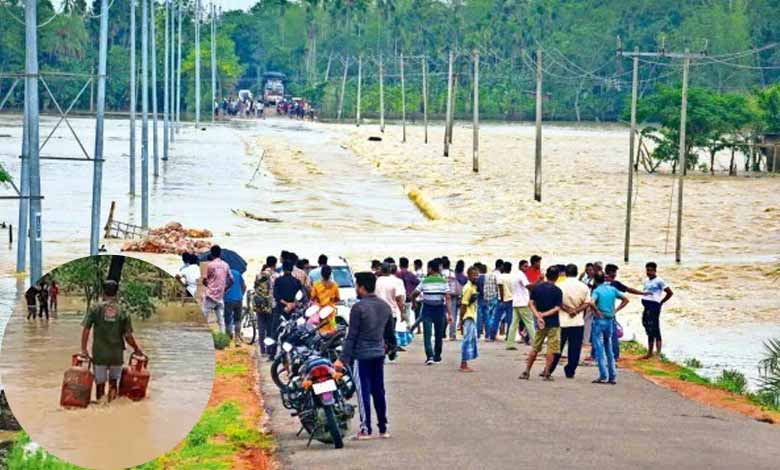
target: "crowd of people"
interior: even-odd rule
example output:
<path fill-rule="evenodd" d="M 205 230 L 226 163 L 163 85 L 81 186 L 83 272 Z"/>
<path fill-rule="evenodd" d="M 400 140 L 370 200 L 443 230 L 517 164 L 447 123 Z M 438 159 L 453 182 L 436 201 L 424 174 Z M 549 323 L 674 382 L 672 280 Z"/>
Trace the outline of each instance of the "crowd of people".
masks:
<path fill-rule="evenodd" d="M 223 99 L 221 103 L 215 100 L 214 107 L 215 115 L 219 118 L 235 117 L 250 118 L 263 118 L 265 111 L 265 104 L 262 99 L 234 97 L 232 95 Z"/>
<path fill-rule="evenodd" d="M 648 262 L 645 267 L 646 278 L 641 289 L 630 288 L 618 280 L 618 265 L 587 262 L 582 271 L 576 264 L 558 264 L 543 268 L 541 256 L 534 255 L 514 263 L 499 259 L 490 267 L 478 261 L 468 266 L 462 259 L 453 263 L 447 256 L 431 259 L 424 265 L 421 259 L 410 260 L 405 257 L 371 261 L 371 269 L 354 275 L 358 297 L 350 306 L 349 327 L 342 355 L 336 366 L 353 363 L 362 387 L 359 394 L 362 427 L 357 439 L 371 438 L 369 402 L 374 401 L 380 437 L 388 437 L 383 372 L 385 362 L 395 360 L 395 351 L 404 352 L 412 337 L 421 330 L 426 365 L 433 366 L 442 362 L 443 342 L 461 339 L 459 371 L 474 372 L 472 364 L 479 357 L 480 341 L 491 342 L 503 341 L 507 350 L 517 350 L 519 340 L 531 347 L 519 379 L 529 380 L 538 355 L 544 351 L 544 365 L 539 375 L 546 381 L 551 381 L 565 350 L 567 359 L 563 371 L 566 378 L 573 379 L 580 363 L 597 365 L 599 373 L 593 384 L 617 384 L 616 364 L 620 356 L 619 339 L 622 329 L 616 315 L 629 303 L 628 295 L 640 295 L 643 308 L 642 321 L 648 340 L 648 358 L 661 354 L 662 342 L 660 319 L 662 307 L 673 295 L 672 288 L 658 275 L 656 262 Z M 261 353 L 273 357 L 275 348 L 265 346 L 263 339 L 277 330 L 282 320 L 301 304 L 337 307 L 345 304 L 333 279 L 327 256 L 320 255 L 316 266 L 292 252 L 282 251 L 280 258 L 269 256 L 256 276 L 251 291 L 251 307 L 257 316 Z M 240 322 L 241 300 L 245 288 L 241 275 L 219 259 L 219 247 L 214 246 L 203 284 L 206 288 L 202 305 L 204 314 L 215 311 L 221 331 Z M 588 343 L 591 349 L 582 363 L 580 358 Z M 241 286 L 232 297 L 229 293 L 235 285 Z M 186 283 L 185 265 L 181 279 Z"/>
<path fill-rule="evenodd" d="M 50 316 L 50 312 L 56 316 L 58 308 L 59 286 L 55 280 L 49 280 L 45 278 L 35 284 L 30 286 L 25 293 L 25 299 L 28 313 L 26 319 L 43 318 L 49 320 Z"/>
<path fill-rule="evenodd" d="M 315 110 L 313 104 L 304 99 L 288 99 L 286 98 L 279 101 L 276 105 L 277 114 L 282 115 L 286 115 L 291 118 L 302 120 L 309 119 L 314 121 L 315 117 Z"/>

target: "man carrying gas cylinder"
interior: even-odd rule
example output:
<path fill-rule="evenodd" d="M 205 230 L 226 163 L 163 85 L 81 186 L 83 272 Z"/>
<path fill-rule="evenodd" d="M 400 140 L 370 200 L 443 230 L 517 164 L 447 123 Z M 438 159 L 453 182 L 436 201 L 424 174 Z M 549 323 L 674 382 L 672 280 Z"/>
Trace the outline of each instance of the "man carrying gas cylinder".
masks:
<path fill-rule="evenodd" d="M 103 300 L 91 305 L 82 322 L 81 350 L 83 355 L 89 356 L 87 349 L 90 330 L 93 330 L 92 353 L 91 357 L 94 369 L 96 388 L 96 400 L 100 401 L 106 391 L 106 382 L 108 382 L 108 402 L 116 398 L 123 364 L 123 354 L 125 347 L 125 340 L 134 350 L 136 355 L 144 355 L 134 338 L 131 318 L 121 307 L 117 298 L 118 288 L 118 282 L 109 279 L 103 283 Z"/>

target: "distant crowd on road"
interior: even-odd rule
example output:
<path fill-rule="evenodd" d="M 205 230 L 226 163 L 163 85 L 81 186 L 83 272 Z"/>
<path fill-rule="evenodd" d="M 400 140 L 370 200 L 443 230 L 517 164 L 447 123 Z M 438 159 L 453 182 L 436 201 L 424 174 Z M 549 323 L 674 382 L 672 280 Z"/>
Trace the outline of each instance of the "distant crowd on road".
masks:
<path fill-rule="evenodd" d="M 315 109 L 312 103 L 304 99 L 294 98 L 290 99 L 286 98 L 274 103 L 267 104 L 261 99 L 256 99 L 249 97 L 239 97 L 229 96 L 220 101 L 214 101 L 214 112 L 217 119 L 227 119 L 235 117 L 248 119 L 253 118 L 259 119 L 267 116 L 269 106 L 274 106 L 276 113 L 281 116 L 287 116 L 292 119 L 304 120 L 308 119 L 314 121 L 315 119 Z"/>

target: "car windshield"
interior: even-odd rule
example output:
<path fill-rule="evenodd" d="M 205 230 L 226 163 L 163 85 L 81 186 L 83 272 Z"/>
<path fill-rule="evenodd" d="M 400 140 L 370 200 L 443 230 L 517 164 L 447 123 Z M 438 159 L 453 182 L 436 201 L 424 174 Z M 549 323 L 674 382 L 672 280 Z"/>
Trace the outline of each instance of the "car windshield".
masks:
<path fill-rule="evenodd" d="M 337 283 L 339 287 L 344 288 L 349 288 L 354 287 L 353 277 L 350 269 L 346 266 L 337 266 L 332 268 L 332 279 Z"/>

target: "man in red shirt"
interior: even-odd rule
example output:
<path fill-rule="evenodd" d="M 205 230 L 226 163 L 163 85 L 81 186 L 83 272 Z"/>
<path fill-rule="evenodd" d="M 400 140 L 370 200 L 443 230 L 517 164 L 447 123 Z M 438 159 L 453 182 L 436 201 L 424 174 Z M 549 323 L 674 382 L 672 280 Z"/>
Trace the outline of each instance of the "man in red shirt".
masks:
<path fill-rule="evenodd" d="M 533 255 L 530 259 L 530 266 L 526 272 L 526 276 L 529 282 L 529 287 L 532 287 L 542 280 L 541 263 L 542 258 L 538 255 Z"/>

